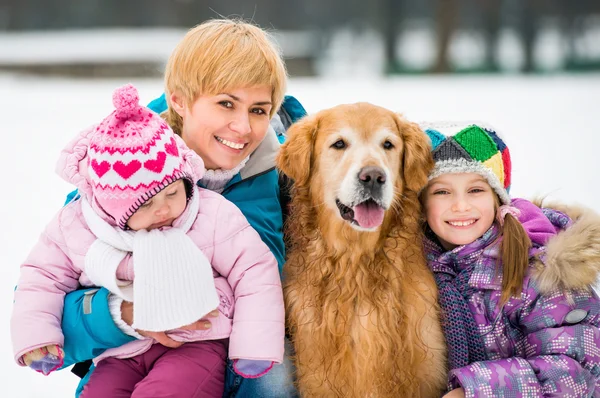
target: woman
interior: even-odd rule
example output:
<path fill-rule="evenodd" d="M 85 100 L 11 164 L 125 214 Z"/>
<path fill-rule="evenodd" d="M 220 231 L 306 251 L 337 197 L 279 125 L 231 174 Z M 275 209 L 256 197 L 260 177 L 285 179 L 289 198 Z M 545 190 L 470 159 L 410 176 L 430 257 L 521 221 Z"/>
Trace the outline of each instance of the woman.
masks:
<path fill-rule="evenodd" d="M 208 172 L 197 184 L 219 193 L 238 206 L 275 256 L 281 270 L 284 261 L 283 222 L 279 177 L 274 165 L 274 159 L 286 128 L 306 112 L 293 97 L 284 97 L 287 77 L 281 56 L 261 29 L 241 21 L 213 20 L 202 24 L 190 30 L 172 53 L 165 71 L 165 94 L 148 105 L 163 116 L 178 135 L 203 158 Z M 65 366 L 94 358 L 108 348 L 116 347 L 135 339 L 131 336 L 132 303 L 124 302 L 108 293 L 105 289 L 89 289 L 70 293 L 66 298 L 62 325 L 65 338 Z M 289 359 L 261 378 L 247 380 L 235 373 L 230 363 L 226 374 L 225 396 L 282 397 L 296 395 L 291 378 L 292 371 Z M 154 338 L 164 346 L 175 347 L 180 343 L 171 340 L 165 332 L 146 332 L 137 330 L 140 334 Z M 203 319 L 189 326 L 190 329 L 210 329 L 210 319 Z M 84 365 L 77 365 L 74 371 L 81 375 L 87 371 Z M 78 394 L 90 375 L 91 370 L 82 380 L 78 389 Z"/>

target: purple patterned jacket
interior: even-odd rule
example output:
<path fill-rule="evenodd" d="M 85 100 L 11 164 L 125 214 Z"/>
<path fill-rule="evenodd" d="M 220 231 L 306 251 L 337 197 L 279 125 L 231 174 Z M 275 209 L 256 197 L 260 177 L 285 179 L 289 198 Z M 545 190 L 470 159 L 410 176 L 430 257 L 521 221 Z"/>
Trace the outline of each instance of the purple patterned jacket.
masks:
<path fill-rule="evenodd" d="M 596 282 L 600 268 L 600 217 L 588 212 L 579 214 L 575 223 L 570 226 L 570 219 L 561 213 L 552 211 L 541 212 L 528 201 L 517 200 L 512 203 L 524 213 L 520 219 L 535 245 L 545 245 L 532 250 L 532 259 L 524 280 L 521 297 L 513 298 L 501 309 L 498 304 L 501 296 L 502 272 L 498 273 L 499 256 L 497 243 L 491 243 L 482 250 L 477 250 L 476 245 L 464 245 L 444 254 L 436 242 L 425 238 L 425 249 L 432 272 L 443 272 L 445 267 L 454 267 L 454 272 L 476 263 L 469 281 L 471 293 L 467 295 L 468 304 L 483 339 L 487 360 L 474 363 L 449 371 L 450 389 L 463 387 L 466 397 L 600 397 L 600 299 L 589 286 Z M 549 227 L 541 222 L 539 214 L 545 215 L 553 224 Z M 544 264 L 533 256 L 543 252 Z M 555 237 L 556 231 L 569 226 Z"/>

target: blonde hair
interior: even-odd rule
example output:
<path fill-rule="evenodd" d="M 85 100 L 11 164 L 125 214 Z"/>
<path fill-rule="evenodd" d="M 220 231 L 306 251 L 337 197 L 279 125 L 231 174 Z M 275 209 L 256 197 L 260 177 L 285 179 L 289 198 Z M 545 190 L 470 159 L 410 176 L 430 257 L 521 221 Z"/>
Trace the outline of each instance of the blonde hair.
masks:
<path fill-rule="evenodd" d="M 182 124 L 182 117 L 175 112 L 170 101 L 171 94 L 175 92 L 182 96 L 182 100 L 189 106 L 202 94 L 212 95 L 232 89 L 264 85 L 272 86 L 270 118 L 276 113 L 283 101 L 286 88 L 287 74 L 281 54 L 270 38 L 268 33 L 260 28 L 241 20 L 218 19 L 207 21 L 189 30 L 171 54 L 165 69 L 165 91 L 168 108 L 162 115 L 177 134 L 181 134 Z"/>
<path fill-rule="evenodd" d="M 532 242 L 520 221 L 508 212 L 504 217 L 503 222 L 499 224 L 500 232 L 500 246 L 501 260 L 499 264 L 502 268 L 502 285 L 500 302 L 500 306 L 506 304 L 511 297 L 515 297 L 520 295 L 522 291 L 522 286 L 526 270 L 529 265 L 529 250 L 532 246 Z M 495 209 L 496 216 L 501 205 L 501 201 L 498 195 L 494 195 Z"/>
<path fill-rule="evenodd" d="M 529 250 L 532 244 L 530 239 L 521 223 L 514 217 L 510 213 L 505 216 L 501 232 L 502 238 L 501 248 L 503 277 L 502 282 L 502 292 L 500 301 L 500 305 L 504 305 L 510 298 L 521 294 L 525 272 L 529 264 Z"/>

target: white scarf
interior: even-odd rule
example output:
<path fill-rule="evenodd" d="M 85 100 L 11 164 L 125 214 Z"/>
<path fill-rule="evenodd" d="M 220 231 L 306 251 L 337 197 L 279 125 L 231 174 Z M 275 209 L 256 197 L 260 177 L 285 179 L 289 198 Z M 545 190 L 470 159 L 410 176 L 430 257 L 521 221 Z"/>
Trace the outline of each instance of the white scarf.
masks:
<path fill-rule="evenodd" d="M 134 315 L 133 328 L 148 331 L 164 331 L 178 328 L 193 323 L 218 307 L 219 301 L 215 286 L 212 268 L 207 258 L 192 240 L 186 235 L 196 219 L 199 207 L 198 191 L 196 187 L 185 211 L 169 230 L 157 230 L 124 231 L 109 224 L 97 214 L 86 200 L 82 198 L 82 209 L 84 217 L 91 231 L 96 235 L 97 239 L 88 250 L 85 260 L 85 273 L 94 284 L 104 287 L 125 300 L 134 302 Z M 116 278 L 116 272 L 119 265 L 128 253 L 132 253 L 135 278 L 133 284 L 129 283 L 125 284 Z"/>

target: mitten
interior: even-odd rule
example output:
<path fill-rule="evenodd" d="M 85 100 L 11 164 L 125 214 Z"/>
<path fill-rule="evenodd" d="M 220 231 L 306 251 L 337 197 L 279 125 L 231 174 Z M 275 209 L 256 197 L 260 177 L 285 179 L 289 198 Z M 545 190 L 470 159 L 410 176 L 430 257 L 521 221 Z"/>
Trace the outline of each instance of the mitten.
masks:
<path fill-rule="evenodd" d="M 239 375 L 245 378 L 258 378 L 268 373 L 273 366 L 273 361 L 262 360 L 236 359 L 233 364 L 235 372 Z"/>
<path fill-rule="evenodd" d="M 45 375 L 49 375 L 52 371 L 56 370 L 62 366 L 64 362 L 64 353 L 60 347 L 56 345 L 51 345 L 33 350 L 23 355 L 23 362 L 32 369 Z"/>
<path fill-rule="evenodd" d="M 121 281 L 134 281 L 134 276 L 133 259 L 131 254 L 127 254 L 124 258 L 120 263 L 116 271 L 116 277 Z"/>

